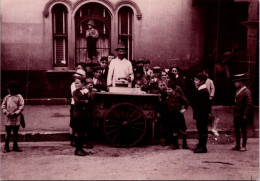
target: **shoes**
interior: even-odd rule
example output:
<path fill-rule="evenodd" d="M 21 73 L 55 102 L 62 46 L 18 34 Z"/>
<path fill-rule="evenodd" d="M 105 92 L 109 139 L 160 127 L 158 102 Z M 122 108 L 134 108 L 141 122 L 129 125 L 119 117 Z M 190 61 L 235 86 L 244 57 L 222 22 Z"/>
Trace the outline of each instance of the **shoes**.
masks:
<path fill-rule="evenodd" d="M 196 148 L 198 149 L 194 149 L 193 152 L 196 153 L 207 153 L 207 148 Z"/>
<path fill-rule="evenodd" d="M 190 149 L 190 148 L 187 144 L 183 144 L 182 147 L 182 149 Z"/>
<path fill-rule="evenodd" d="M 10 152 L 9 147 L 7 148 L 5 147 L 3 151 L 3 153 L 5 153 Z"/>
<path fill-rule="evenodd" d="M 179 149 L 179 145 L 173 145 L 172 148 L 174 150 Z"/>
<path fill-rule="evenodd" d="M 82 145 L 82 147 L 88 149 L 92 149 L 94 146 L 92 144 L 88 144 L 86 143 Z"/>
<path fill-rule="evenodd" d="M 219 134 L 217 130 L 216 129 L 212 129 L 212 133 L 216 136 L 219 136 Z"/>
<path fill-rule="evenodd" d="M 247 148 L 245 147 L 241 147 L 240 151 L 247 151 Z"/>
<path fill-rule="evenodd" d="M 80 156 L 84 156 L 87 155 L 83 152 L 85 151 L 79 150 L 75 150 L 75 155 Z"/>
<path fill-rule="evenodd" d="M 165 141 L 160 145 L 162 146 L 166 146 L 170 145 L 169 142 L 170 141 Z"/>
<path fill-rule="evenodd" d="M 235 146 L 231 148 L 231 150 L 235 150 L 236 151 L 240 150 L 240 146 L 236 145 Z"/>
<path fill-rule="evenodd" d="M 22 152 L 22 151 L 19 147 L 15 147 L 14 146 L 13 151 L 18 152 Z"/>

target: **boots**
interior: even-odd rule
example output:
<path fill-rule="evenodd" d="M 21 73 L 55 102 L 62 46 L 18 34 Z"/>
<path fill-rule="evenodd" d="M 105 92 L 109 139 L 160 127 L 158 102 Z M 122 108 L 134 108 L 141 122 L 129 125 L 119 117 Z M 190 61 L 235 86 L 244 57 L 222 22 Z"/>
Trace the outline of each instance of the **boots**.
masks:
<path fill-rule="evenodd" d="M 82 147 L 82 141 L 80 140 L 83 140 L 79 137 L 74 137 L 75 139 L 75 145 L 76 143 L 75 147 L 76 145 L 75 155 L 80 156 L 85 156 L 86 155 L 85 152 Z"/>
<path fill-rule="evenodd" d="M 5 142 L 4 153 L 10 152 L 9 145 L 9 140 L 5 140 Z"/>
<path fill-rule="evenodd" d="M 231 148 L 231 150 L 235 150 L 236 151 L 240 150 L 240 134 L 237 134 L 236 137 L 236 142 L 235 146 Z"/>
<path fill-rule="evenodd" d="M 185 134 L 182 135 L 183 137 L 182 149 L 189 149 L 189 146 L 187 144 L 187 135 Z"/>
<path fill-rule="evenodd" d="M 196 148 L 196 150 L 195 148 L 193 152 L 196 153 L 207 153 L 207 147 L 206 149 L 207 140 L 207 136 L 200 136 L 200 141 L 199 141 L 201 144 L 201 146 Z"/>
<path fill-rule="evenodd" d="M 89 143 L 89 141 L 88 136 L 84 136 L 84 139 L 83 148 L 90 149 L 94 148 L 93 147 L 93 145 Z"/>
<path fill-rule="evenodd" d="M 74 134 L 70 134 L 70 145 L 75 147 L 75 138 Z"/>
<path fill-rule="evenodd" d="M 22 152 L 22 150 L 18 147 L 17 140 L 18 139 L 14 139 L 13 142 L 13 151 L 20 152 Z"/>
<path fill-rule="evenodd" d="M 247 151 L 246 145 L 247 141 L 247 136 L 243 135 L 242 147 L 241 147 L 240 151 Z"/>
<path fill-rule="evenodd" d="M 178 138 L 177 136 L 173 136 L 173 142 L 172 140 L 173 145 L 172 148 L 173 150 L 178 149 L 179 149 Z"/>

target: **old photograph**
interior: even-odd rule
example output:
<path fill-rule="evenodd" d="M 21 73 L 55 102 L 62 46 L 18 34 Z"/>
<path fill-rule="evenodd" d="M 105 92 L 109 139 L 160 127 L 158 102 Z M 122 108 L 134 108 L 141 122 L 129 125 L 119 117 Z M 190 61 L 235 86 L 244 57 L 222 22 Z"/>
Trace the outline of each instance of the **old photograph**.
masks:
<path fill-rule="evenodd" d="M 0 180 L 259 180 L 259 0 L 0 0 L 1 36 L 1 119 Z"/>

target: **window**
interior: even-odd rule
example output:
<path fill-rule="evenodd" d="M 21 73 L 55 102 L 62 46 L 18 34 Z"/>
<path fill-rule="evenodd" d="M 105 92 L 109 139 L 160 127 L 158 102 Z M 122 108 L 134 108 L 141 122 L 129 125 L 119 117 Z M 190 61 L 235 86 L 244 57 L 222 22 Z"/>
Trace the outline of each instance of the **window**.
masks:
<path fill-rule="evenodd" d="M 126 46 L 127 47 L 126 56 L 128 60 L 132 60 L 132 18 L 133 12 L 131 8 L 127 7 L 123 7 L 119 10 L 118 15 L 118 34 L 119 32 L 118 38 L 119 36 L 118 42 L 120 43 L 124 43 Z"/>
<path fill-rule="evenodd" d="M 56 67 L 67 67 L 68 65 L 68 42 L 67 23 L 67 10 L 65 6 L 60 4 L 53 6 L 52 13 L 53 35 L 53 66 Z"/>
<path fill-rule="evenodd" d="M 76 47 L 76 64 L 80 62 L 87 62 L 85 63 L 94 62 L 99 62 L 102 56 L 108 56 L 111 49 L 110 41 L 111 17 L 108 11 L 104 6 L 97 3 L 89 3 L 84 5 L 76 12 L 75 17 L 76 33 L 75 31 Z M 93 49 L 89 43 L 88 45 L 88 40 L 86 34 L 88 27 L 88 22 L 91 21 L 94 23 L 94 27 L 98 32 L 98 37 L 92 45 L 95 53 L 91 52 Z"/>

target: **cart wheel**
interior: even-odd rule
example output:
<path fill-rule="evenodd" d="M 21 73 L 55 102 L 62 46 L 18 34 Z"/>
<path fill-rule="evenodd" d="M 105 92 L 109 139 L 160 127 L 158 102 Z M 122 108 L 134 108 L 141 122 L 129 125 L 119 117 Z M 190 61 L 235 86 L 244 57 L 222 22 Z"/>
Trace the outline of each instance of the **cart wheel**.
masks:
<path fill-rule="evenodd" d="M 136 105 L 129 103 L 120 103 L 111 107 L 107 112 L 107 113 L 104 118 L 104 131 L 105 135 L 109 141 L 117 147 L 128 147 L 136 145 L 136 144 L 142 140 L 145 134 L 147 125 L 144 113 Z"/>

